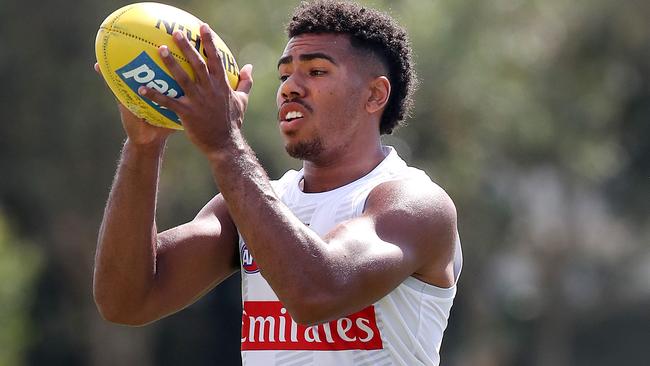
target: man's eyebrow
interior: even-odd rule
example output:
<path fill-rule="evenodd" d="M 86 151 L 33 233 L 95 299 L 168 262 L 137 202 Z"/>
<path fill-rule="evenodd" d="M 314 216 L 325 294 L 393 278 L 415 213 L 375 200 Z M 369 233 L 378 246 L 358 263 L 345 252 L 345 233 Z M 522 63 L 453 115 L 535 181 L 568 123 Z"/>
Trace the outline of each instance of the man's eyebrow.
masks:
<path fill-rule="evenodd" d="M 286 56 L 282 57 L 279 59 L 277 67 L 279 68 L 280 66 L 284 64 L 288 64 L 292 62 L 293 58 L 293 57 L 289 55 L 290 56 Z"/>
<path fill-rule="evenodd" d="M 338 64 L 332 57 L 327 54 L 319 52 L 314 53 L 302 54 L 298 57 L 300 61 L 308 61 L 316 59 L 325 59 L 333 64 L 338 66 Z M 280 58 L 278 62 L 278 69 L 282 65 L 291 63 L 293 60 L 293 56 L 289 55 Z"/>
<path fill-rule="evenodd" d="M 327 54 L 319 52 L 315 52 L 317 53 L 301 54 L 299 57 L 300 61 L 308 61 L 316 59 L 324 59 L 335 65 L 339 65 L 338 64 L 332 57 Z"/>

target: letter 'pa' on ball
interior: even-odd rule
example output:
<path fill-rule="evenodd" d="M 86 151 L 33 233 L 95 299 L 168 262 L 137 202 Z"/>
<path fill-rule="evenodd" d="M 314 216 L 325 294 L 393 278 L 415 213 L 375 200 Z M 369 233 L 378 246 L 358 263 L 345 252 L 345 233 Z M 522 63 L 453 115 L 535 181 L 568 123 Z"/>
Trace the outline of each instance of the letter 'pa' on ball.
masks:
<path fill-rule="evenodd" d="M 174 7 L 157 3 L 148 2 L 128 5 L 117 10 L 108 16 L 100 26 L 96 39 L 95 47 L 96 55 L 100 70 L 109 87 L 121 103 L 137 116 L 146 120 L 152 125 L 179 130 L 183 129 L 181 121 L 175 113 L 139 95 L 137 91 L 140 86 L 150 87 L 170 97 L 179 98 L 184 95 L 183 91 L 175 80 L 158 55 L 158 46 L 167 45 L 171 54 L 185 71 L 194 79 L 194 75 L 190 65 L 172 39 L 173 32 L 177 30 L 183 32 L 189 40 L 204 58 L 206 57 L 199 30 L 203 22 L 191 14 Z M 216 35 L 215 42 L 231 87 L 236 88 L 239 78 L 239 69 L 231 52 L 223 41 Z"/>

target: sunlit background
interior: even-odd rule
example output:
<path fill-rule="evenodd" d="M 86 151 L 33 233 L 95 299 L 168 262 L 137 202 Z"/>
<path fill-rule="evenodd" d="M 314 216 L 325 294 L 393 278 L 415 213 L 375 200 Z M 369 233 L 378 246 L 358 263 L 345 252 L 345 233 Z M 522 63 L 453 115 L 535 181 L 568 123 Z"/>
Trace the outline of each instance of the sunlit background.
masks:
<path fill-rule="evenodd" d="M 410 163 L 426 170 L 455 200 L 466 262 L 442 351 L 442 366 L 553 366 L 648 365 L 650 361 L 650 25 L 650 1 L 579 0 L 492 0 L 404 0 L 363 2 L 390 11 L 410 32 L 421 82 L 410 124 L 386 139 Z M 124 136 L 112 96 L 94 72 L 94 36 L 103 18 L 128 2 L 101 0 L 22 2 L 15 0 L 0 0 L 0 105 L 3 117 L 0 132 L 0 365 L 238 365 L 241 321 L 238 274 L 186 310 L 143 328 L 130 328 L 109 324 L 99 317 L 90 294 L 96 236 Z M 276 63 L 287 39 L 282 30 L 296 1 L 279 0 L 235 1 L 170 0 L 165 3 L 185 9 L 211 24 L 233 51 L 240 65 L 253 63 L 255 81 L 244 132 L 273 179 L 298 164 L 284 154 L 275 120 Z M 186 222 L 217 192 L 205 160 L 180 132 L 171 138 L 162 174 L 158 216 L 160 229 Z"/>

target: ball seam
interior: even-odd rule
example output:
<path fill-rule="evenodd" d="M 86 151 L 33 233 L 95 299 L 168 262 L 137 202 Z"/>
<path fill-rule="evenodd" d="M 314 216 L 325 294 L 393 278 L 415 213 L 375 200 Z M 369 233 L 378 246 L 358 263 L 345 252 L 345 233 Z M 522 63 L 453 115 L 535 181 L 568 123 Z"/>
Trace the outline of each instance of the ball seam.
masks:
<path fill-rule="evenodd" d="M 103 28 L 104 29 L 109 32 L 113 32 L 121 34 L 140 41 L 156 48 L 156 49 L 160 47 L 160 45 L 138 36 L 130 33 L 115 29 Z M 169 50 L 170 53 L 178 59 L 185 62 L 189 63 L 189 60 L 175 52 Z"/>

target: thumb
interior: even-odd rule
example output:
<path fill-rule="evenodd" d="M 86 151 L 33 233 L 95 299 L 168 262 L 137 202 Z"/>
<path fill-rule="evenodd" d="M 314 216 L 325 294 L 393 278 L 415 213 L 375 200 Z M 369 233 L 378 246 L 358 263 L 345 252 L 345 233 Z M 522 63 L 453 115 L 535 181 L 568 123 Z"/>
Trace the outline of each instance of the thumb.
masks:
<path fill-rule="evenodd" d="M 240 71 L 239 82 L 236 91 L 243 92 L 247 94 L 249 93 L 253 85 L 253 80 L 252 76 L 253 66 L 250 64 L 245 64 Z"/>

